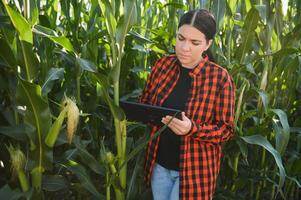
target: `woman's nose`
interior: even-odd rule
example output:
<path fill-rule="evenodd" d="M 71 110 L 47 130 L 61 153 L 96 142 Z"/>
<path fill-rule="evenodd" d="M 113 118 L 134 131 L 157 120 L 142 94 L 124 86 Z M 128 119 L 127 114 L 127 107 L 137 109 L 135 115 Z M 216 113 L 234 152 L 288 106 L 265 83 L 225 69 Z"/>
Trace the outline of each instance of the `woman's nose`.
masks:
<path fill-rule="evenodd" d="M 189 41 L 183 41 L 182 45 L 181 46 L 182 50 L 185 51 L 189 51 L 190 50 L 190 46 L 188 42 Z"/>

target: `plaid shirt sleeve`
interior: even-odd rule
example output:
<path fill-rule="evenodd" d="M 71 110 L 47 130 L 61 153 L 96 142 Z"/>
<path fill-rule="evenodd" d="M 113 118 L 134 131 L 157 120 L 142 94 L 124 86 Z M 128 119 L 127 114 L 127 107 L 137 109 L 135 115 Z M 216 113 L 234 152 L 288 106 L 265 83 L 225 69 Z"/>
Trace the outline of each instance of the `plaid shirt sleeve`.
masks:
<path fill-rule="evenodd" d="M 235 91 L 235 87 L 231 77 L 228 73 L 221 85 L 223 85 L 219 91 L 219 93 L 216 98 L 215 109 L 215 119 L 210 124 L 206 123 L 197 123 L 192 119 L 192 127 L 188 135 L 194 138 L 203 142 L 207 142 L 216 144 L 220 144 L 229 140 L 234 136 L 234 125 Z"/>

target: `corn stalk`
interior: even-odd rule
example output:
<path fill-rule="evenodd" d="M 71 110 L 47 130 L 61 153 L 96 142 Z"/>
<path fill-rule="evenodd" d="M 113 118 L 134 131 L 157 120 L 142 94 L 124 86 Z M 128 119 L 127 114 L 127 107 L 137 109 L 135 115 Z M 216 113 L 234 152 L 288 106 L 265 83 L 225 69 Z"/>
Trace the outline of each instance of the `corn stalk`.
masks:
<path fill-rule="evenodd" d="M 119 104 L 119 83 L 121 63 L 122 58 L 124 54 L 124 44 L 126 35 L 136 20 L 136 10 L 135 1 L 131 0 L 127 0 L 123 1 L 122 9 L 123 13 L 122 12 L 120 16 L 116 16 L 115 10 L 119 10 L 119 8 L 115 6 L 114 1 L 110 2 L 106 0 L 102 1 L 99 0 L 99 4 L 102 12 L 105 18 L 105 22 L 109 36 L 111 44 L 111 50 L 112 56 L 110 60 L 110 64 L 111 72 L 110 76 L 112 80 L 112 82 L 114 93 L 114 104 L 118 106 Z M 115 114 L 114 107 L 110 105 L 111 112 L 113 113 L 115 129 L 115 139 L 117 150 L 118 167 L 122 167 L 119 173 L 119 187 L 115 186 L 115 191 L 116 199 L 120 200 L 125 199 L 126 179 L 127 168 L 124 164 L 126 157 L 126 122 L 124 118 L 120 118 Z"/>

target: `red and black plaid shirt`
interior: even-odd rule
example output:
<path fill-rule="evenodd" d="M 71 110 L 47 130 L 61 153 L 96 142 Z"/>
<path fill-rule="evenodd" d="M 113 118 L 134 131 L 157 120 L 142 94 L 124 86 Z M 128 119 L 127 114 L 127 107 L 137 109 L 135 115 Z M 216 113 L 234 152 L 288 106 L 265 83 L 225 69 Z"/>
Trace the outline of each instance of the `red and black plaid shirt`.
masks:
<path fill-rule="evenodd" d="M 185 107 L 186 116 L 192 120 L 192 130 L 186 135 L 181 137 L 179 175 L 180 173 L 180 199 L 185 200 L 198 199 L 203 200 L 212 199 L 220 166 L 220 162 L 222 153 L 221 145 L 233 136 L 234 128 L 234 120 L 235 90 L 233 80 L 226 70 L 212 62 L 208 61 L 207 55 L 189 74 L 192 79 L 192 83 L 187 101 Z M 154 105 L 162 105 L 175 86 L 179 77 L 179 71 L 180 63 L 175 55 L 170 56 L 165 56 L 156 62 L 149 77 L 145 88 L 140 98 L 140 102 Z M 145 172 L 145 181 L 149 183 L 156 158 L 160 137 L 158 137 L 149 142 L 146 153 Z M 153 126 L 151 133 L 152 136 L 161 126 Z"/>

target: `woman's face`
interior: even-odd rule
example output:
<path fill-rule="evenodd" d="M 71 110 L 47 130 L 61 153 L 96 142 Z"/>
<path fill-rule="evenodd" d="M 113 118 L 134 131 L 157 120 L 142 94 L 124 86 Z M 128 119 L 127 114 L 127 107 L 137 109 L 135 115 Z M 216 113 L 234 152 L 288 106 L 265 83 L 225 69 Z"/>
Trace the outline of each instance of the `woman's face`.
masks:
<path fill-rule="evenodd" d="M 208 49 L 211 44 L 212 40 L 207 41 L 205 35 L 197 29 L 190 25 L 183 25 L 179 28 L 176 39 L 176 44 L 175 49 L 177 57 L 181 63 L 184 67 L 193 68 L 201 61 L 202 57 L 202 53 Z"/>

